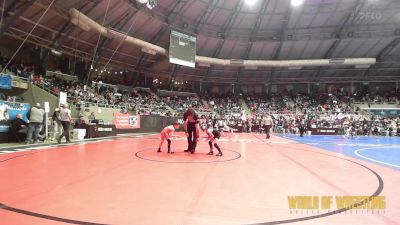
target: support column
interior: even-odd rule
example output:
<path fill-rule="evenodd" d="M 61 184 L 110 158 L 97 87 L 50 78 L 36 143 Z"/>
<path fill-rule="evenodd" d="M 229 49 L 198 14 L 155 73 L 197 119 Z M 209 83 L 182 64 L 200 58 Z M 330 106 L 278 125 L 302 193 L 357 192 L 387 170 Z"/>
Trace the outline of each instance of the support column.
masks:
<path fill-rule="evenodd" d="M 354 94 L 354 84 L 355 83 L 351 82 L 351 94 Z"/>

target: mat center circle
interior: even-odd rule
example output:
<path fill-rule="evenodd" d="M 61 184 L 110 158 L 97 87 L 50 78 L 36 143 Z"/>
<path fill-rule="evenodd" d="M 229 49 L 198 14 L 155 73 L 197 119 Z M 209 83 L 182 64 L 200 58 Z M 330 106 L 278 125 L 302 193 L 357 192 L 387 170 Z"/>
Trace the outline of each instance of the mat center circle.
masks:
<path fill-rule="evenodd" d="M 225 162 L 234 160 L 238 159 L 242 156 L 239 152 L 231 150 L 224 150 L 223 156 L 219 157 L 214 155 L 208 155 L 207 152 L 198 151 L 193 154 L 186 152 L 180 151 L 173 154 L 168 154 L 166 151 L 162 152 L 157 152 L 152 149 L 146 149 L 136 152 L 135 156 L 141 159 L 146 160 L 157 162 L 168 163 L 206 163 Z M 218 154 L 215 151 L 214 154 Z"/>

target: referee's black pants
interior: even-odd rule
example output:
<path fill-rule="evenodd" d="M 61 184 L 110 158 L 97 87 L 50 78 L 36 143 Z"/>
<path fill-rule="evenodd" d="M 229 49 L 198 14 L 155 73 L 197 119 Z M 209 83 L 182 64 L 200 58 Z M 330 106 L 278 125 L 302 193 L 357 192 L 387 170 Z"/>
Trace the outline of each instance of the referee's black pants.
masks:
<path fill-rule="evenodd" d="M 196 124 L 188 123 L 187 129 L 188 133 L 188 150 L 192 152 L 196 152 L 195 151 L 197 144 L 197 135 L 195 125 Z"/>

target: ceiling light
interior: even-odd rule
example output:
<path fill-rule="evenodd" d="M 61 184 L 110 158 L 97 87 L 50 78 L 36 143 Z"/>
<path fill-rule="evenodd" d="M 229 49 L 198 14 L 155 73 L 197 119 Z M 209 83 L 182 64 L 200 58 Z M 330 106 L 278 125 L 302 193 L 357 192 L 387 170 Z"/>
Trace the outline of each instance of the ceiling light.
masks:
<path fill-rule="evenodd" d="M 291 5 L 295 7 L 302 5 L 304 2 L 304 0 L 291 0 Z"/>
<path fill-rule="evenodd" d="M 53 49 L 51 49 L 51 52 L 56 55 L 59 56 L 63 55 L 62 54 L 60 51 Z"/>
<path fill-rule="evenodd" d="M 254 5 L 257 1 L 258 0 L 245 0 L 245 2 L 246 4 L 252 6 L 250 5 Z"/>

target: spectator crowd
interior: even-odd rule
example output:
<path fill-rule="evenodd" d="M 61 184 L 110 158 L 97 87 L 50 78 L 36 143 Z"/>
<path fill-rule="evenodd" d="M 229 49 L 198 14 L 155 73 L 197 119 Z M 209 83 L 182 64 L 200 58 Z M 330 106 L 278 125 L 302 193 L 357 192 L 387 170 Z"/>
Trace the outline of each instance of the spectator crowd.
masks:
<path fill-rule="evenodd" d="M 286 91 L 268 96 L 264 95 L 241 95 L 237 96 L 209 94 L 186 96 L 173 95 L 160 97 L 147 90 L 127 88 L 99 83 L 93 83 L 91 88 L 73 81 L 67 81 L 54 77 L 45 77 L 32 81 L 55 94 L 62 90 L 67 92 L 71 102 L 77 105 L 96 104 L 100 106 L 119 107 L 142 114 L 153 114 L 167 116 L 181 116 L 190 107 L 194 108 L 201 116 L 204 122 L 215 126 L 219 123 L 232 127 L 241 132 L 263 132 L 263 117 L 267 114 L 272 116 L 275 131 L 285 133 L 298 133 L 301 128 L 309 131 L 315 128 L 337 128 L 342 135 L 349 129 L 353 130 L 359 135 L 396 135 L 400 130 L 400 118 L 388 118 L 382 115 L 364 114 L 354 106 L 355 102 L 372 104 L 399 103 L 399 93 L 395 91 L 387 92 L 378 92 L 373 95 L 369 93 L 357 93 L 350 95 L 344 89 L 338 89 L 331 92 L 314 95 L 298 92 Z"/>
<path fill-rule="evenodd" d="M 400 135 L 400 120 L 399 115 L 391 117 L 384 115 L 376 115 L 363 112 L 354 105 L 357 104 L 399 104 L 399 90 L 382 91 L 378 89 L 374 92 L 358 91 L 350 93 L 342 88 L 332 90 L 328 93 L 310 94 L 291 91 L 287 91 L 266 95 L 257 94 L 239 95 L 223 95 L 204 93 L 200 95 L 183 96 L 176 92 L 167 96 L 158 96 L 148 89 L 105 84 L 101 82 L 85 85 L 77 80 L 70 80 L 62 79 L 56 76 L 34 76 L 35 67 L 22 64 L 9 64 L 10 70 L 17 76 L 28 78 L 31 82 L 56 95 L 60 92 L 67 92 L 68 102 L 82 108 L 92 105 L 103 107 L 117 108 L 143 115 L 182 116 L 189 106 L 194 108 L 199 114 L 205 123 L 212 124 L 224 124 L 243 132 L 263 132 L 263 118 L 267 113 L 272 117 L 275 131 L 285 133 L 298 133 L 300 129 L 310 130 L 314 128 L 337 128 L 341 134 L 350 129 L 358 135 Z M 5 66 L 7 59 L 1 56 L 1 67 Z"/>

